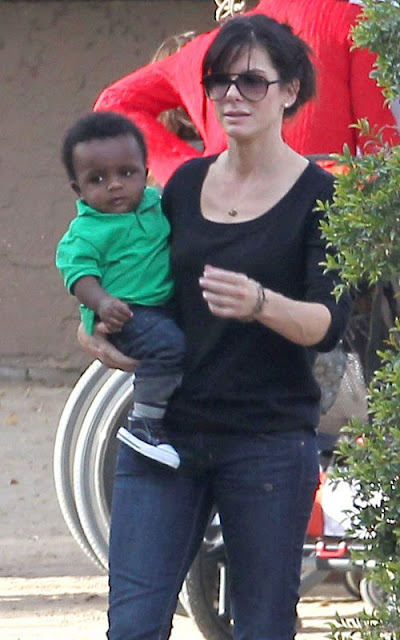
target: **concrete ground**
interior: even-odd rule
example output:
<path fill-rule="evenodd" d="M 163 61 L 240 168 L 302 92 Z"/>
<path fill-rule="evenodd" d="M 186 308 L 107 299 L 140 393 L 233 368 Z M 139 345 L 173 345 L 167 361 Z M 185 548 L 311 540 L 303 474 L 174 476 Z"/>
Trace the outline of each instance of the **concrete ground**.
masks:
<path fill-rule="evenodd" d="M 53 484 L 52 453 L 57 424 L 64 403 L 70 391 L 68 386 L 51 387 L 25 382 L 0 380 L 0 634 L 0 640 L 95 640 L 106 637 L 107 578 L 85 555 L 75 542 L 65 524 L 59 508 Z M 302 629 L 297 636 L 298 640 L 321 640 L 327 636 L 329 622 L 333 621 L 336 612 L 351 616 L 362 610 L 363 604 L 348 593 L 341 581 L 329 580 L 308 593 L 300 602 L 299 611 L 302 621 Z M 176 615 L 171 640 L 202 640 L 202 636 L 189 618 Z"/>

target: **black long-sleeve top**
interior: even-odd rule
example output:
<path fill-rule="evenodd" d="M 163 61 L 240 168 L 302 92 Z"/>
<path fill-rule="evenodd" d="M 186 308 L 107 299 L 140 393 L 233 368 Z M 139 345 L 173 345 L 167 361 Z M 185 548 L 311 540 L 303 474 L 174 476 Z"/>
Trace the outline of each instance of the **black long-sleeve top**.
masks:
<path fill-rule="evenodd" d="M 170 427 L 178 430 L 262 432 L 303 428 L 314 429 L 318 424 L 320 391 L 312 373 L 312 365 L 317 351 L 327 351 L 333 348 L 342 335 L 350 312 L 350 299 L 344 295 L 337 304 L 332 294 L 336 276 L 332 273 L 324 274 L 322 263 L 326 258 L 326 247 L 319 228 L 321 212 L 315 212 L 316 200 L 326 201 L 332 198 L 334 183 L 333 177 L 311 162 L 293 186 L 277 204 L 258 218 L 240 223 L 219 223 L 205 219 L 201 213 L 200 196 L 203 183 L 209 167 L 217 156 L 189 161 L 177 170 L 165 187 L 163 198 L 163 208 L 172 225 L 171 250 L 172 271 L 175 282 L 178 320 L 186 335 L 187 349 L 183 381 L 171 400 L 166 418 Z M 327 334 L 315 348 L 308 348 L 295 344 L 258 322 L 247 323 L 213 316 L 202 296 L 199 280 L 205 264 L 242 273 L 258 281 L 265 287 L 296 300 L 322 303 L 329 309 L 332 319 Z"/>

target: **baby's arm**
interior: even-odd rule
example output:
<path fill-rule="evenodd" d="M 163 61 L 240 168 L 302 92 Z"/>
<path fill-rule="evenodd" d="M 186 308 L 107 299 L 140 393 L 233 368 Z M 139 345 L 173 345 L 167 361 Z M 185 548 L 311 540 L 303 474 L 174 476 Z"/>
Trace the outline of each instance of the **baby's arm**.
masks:
<path fill-rule="evenodd" d="M 101 287 L 97 278 L 93 276 L 83 276 L 76 281 L 73 286 L 73 292 L 80 302 L 94 311 L 100 317 L 109 333 L 114 333 L 120 331 L 125 323 L 131 318 L 133 314 L 128 305 L 121 300 L 110 295 Z"/>

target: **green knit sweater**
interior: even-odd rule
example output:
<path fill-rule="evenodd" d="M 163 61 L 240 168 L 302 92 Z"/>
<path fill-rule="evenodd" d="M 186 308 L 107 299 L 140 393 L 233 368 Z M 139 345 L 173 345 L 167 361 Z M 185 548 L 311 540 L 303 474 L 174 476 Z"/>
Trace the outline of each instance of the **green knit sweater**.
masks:
<path fill-rule="evenodd" d="M 162 213 L 159 193 L 154 189 L 146 187 L 143 197 L 136 211 L 123 214 L 119 213 L 102 213 L 90 207 L 82 200 L 77 201 L 77 217 L 72 221 L 68 230 L 61 239 L 57 247 L 56 256 L 56 265 L 63 277 L 65 286 L 73 294 L 75 282 L 82 277 L 90 275 L 98 278 L 101 285 L 110 295 L 117 297 L 130 304 L 157 306 L 163 304 L 171 297 L 173 285 L 170 273 L 170 262 L 168 241 L 170 233 L 169 222 Z M 95 312 L 81 304 L 81 316 L 87 333 L 93 333 Z"/>

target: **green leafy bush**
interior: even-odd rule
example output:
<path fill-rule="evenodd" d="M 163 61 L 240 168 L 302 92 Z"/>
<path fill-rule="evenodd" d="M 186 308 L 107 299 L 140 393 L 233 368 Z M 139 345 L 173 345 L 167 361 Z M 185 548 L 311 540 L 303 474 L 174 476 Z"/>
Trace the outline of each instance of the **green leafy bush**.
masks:
<path fill-rule="evenodd" d="M 380 367 L 368 374 L 368 424 L 354 420 L 343 429 L 343 436 L 340 446 L 340 455 L 346 463 L 339 473 L 340 477 L 356 484 L 355 512 L 352 518 L 353 532 L 364 539 L 364 547 L 357 558 L 367 566 L 374 565 L 370 575 L 382 591 L 381 602 L 373 613 L 364 613 L 355 619 L 345 620 L 338 617 L 331 627 L 331 637 L 340 640 L 351 638 L 395 640 L 400 638 L 400 325 L 397 316 L 400 264 L 400 146 L 390 148 L 382 142 L 381 132 L 371 132 L 367 121 L 363 120 L 354 124 L 365 134 L 375 133 L 378 151 L 353 158 L 346 147 L 342 154 L 335 156 L 337 163 L 348 167 L 348 171 L 339 176 L 332 204 L 318 203 L 327 215 L 322 228 L 326 238 L 336 249 L 336 255 L 327 257 L 327 269 L 340 269 L 344 284 L 337 288 L 336 293 L 340 297 L 343 288 L 359 288 L 361 282 L 380 303 L 382 298 L 378 294 L 390 285 L 391 295 L 389 314 L 393 326 L 385 344 L 378 352 Z M 378 54 L 378 62 L 373 74 L 388 100 L 400 95 L 400 2 L 393 0 L 365 0 L 364 19 L 354 28 L 353 37 L 356 46 L 367 47 Z M 374 323 L 373 304 L 370 324 Z"/>

